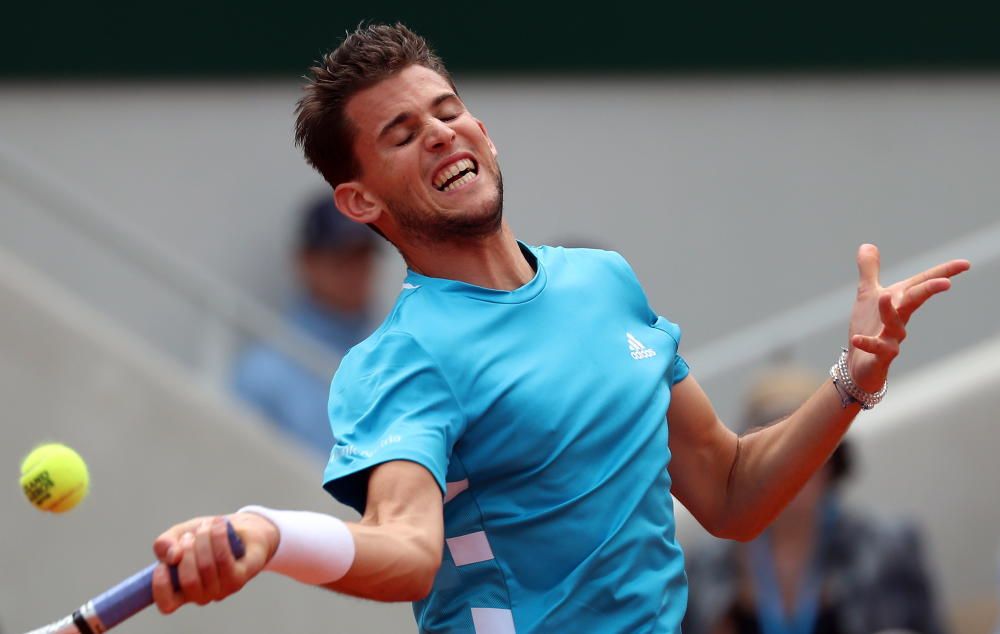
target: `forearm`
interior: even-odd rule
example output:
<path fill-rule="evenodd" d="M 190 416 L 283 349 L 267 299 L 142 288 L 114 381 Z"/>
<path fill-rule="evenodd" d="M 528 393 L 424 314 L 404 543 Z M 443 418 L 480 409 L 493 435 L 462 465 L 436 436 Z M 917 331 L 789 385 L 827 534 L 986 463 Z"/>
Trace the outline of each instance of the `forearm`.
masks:
<path fill-rule="evenodd" d="M 274 556 L 267 566 L 285 574 L 301 581 L 358 597 L 381 601 L 411 601 L 423 598 L 430 590 L 441 560 L 444 541 L 441 491 L 434 479 L 424 468 L 412 462 L 398 461 L 380 465 L 374 469 L 368 483 L 369 494 L 365 514 L 359 522 L 346 523 L 332 517 L 314 513 L 278 515 L 269 517 L 279 530 L 280 537 Z M 283 553 L 288 553 L 289 564 L 281 564 Z"/>
<path fill-rule="evenodd" d="M 861 406 L 853 402 L 845 408 L 833 381 L 827 380 L 802 406 L 784 420 L 742 436 L 729 473 L 726 490 L 726 512 L 721 521 L 720 532 L 738 539 L 749 539 L 760 533 L 791 500 L 808 480 L 827 460 L 859 411 Z"/>
<path fill-rule="evenodd" d="M 671 491 L 714 536 L 748 540 L 765 528 L 828 458 L 860 409 L 859 402 L 843 406 L 837 387 L 828 379 L 804 405 L 782 422 L 739 438 L 721 422 L 701 387 L 691 376 L 673 385 L 668 409 Z M 970 268 L 967 260 L 954 260 L 934 267 L 889 287 L 882 287 L 878 282 L 879 252 L 873 245 L 863 245 L 858 252 L 859 284 L 849 328 L 850 350 L 836 371 L 843 383 L 839 386 L 872 407 L 881 397 L 877 392 L 885 383 L 888 369 L 906 335 L 905 326 L 910 316 L 930 297 L 951 287 L 950 278 Z"/>
<path fill-rule="evenodd" d="M 440 560 L 440 548 L 435 549 L 433 540 L 403 519 L 382 523 L 369 516 L 356 523 L 344 522 L 330 515 L 310 512 L 277 510 L 253 505 L 240 511 L 267 519 L 269 539 L 275 546 L 270 549 L 264 569 L 284 575 L 309 585 L 319 585 L 334 591 L 379 601 L 410 601 L 420 599 L 429 592 Z"/>
<path fill-rule="evenodd" d="M 424 598 L 430 591 L 441 560 L 441 546 L 424 534 L 403 523 L 388 525 L 370 524 L 366 519 L 359 523 L 347 524 L 355 541 L 356 550 L 354 562 L 347 574 L 338 581 L 323 585 L 327 588 L 342 593 L 378 601 L 414 601 Z"/>
<path fill-rule="evenodd" d="M 222 599 L 236 592 L 264 569 L 304 583 L 374 600 L 407 601 L 423 598 L 430 590 L 441 560 L 444 543 L 442 491 L 432 473 L 416 463 L 401 460 L 384 463 L 371 469 L 365 515 L 359 523 L 346 523 L 335 517 L 307 511 L 285 511 L 256 506 L 245 507 L 228 518 L 245 545 L 245 555 L 237 561 L 232 553 L 223 516 L 195 518 L 171 527 L 154 541 L 154 551 L 162 563 L 153 574 L 153 597 L 162 613 L 171 613 L 189 601 L 201 605 Z M 177 566 L 181 591 L 173 587 L 166 566 Z"/>

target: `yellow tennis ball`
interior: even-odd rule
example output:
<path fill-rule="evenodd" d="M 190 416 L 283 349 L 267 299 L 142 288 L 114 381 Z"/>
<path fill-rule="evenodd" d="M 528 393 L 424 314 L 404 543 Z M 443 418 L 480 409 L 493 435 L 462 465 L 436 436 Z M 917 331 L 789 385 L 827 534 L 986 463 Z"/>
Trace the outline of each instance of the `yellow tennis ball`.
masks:
<path fill-rule="evenodd" d="M 86 464 L 79 454 L 72 449 L 62 444 L 53 443 L 39 446 L 26 456 L 21 465 L 21 485 L 28 500 L 40 510 L 58 513 L 69 511 L 82 501 L 87 494 L 89 486 L 89 476 Z"/>

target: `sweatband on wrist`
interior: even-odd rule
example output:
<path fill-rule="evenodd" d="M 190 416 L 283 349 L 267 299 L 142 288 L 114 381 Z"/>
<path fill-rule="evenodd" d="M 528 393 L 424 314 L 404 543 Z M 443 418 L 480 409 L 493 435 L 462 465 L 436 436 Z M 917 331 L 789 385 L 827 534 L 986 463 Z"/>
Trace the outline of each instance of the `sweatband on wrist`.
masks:
<path fill-rule="evenodd" d="M 353 537 L 346 524 L 339 519 L 329 515 L 307 511 L 277 510 L 255 505 L 242 507 L 239 511 L 257 514 L 271 521 L 279 529 L 279 543 L 273 555 L 264 568 L 307 584 L 319 585 L 337 581 L 347 573 L 353 563 L 355 555 L 355 545 Z"/>

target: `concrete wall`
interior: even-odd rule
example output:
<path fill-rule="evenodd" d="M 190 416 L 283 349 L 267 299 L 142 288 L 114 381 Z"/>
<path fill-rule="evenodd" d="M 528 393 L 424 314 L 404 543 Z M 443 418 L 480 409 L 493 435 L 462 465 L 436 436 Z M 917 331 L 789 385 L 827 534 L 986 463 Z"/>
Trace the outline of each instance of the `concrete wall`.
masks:
<path fill-rule="evenodd" d="M 1000 80 L 997 76 L 816 79 L 790 76 L 752 79 L 458 80 L 471 109 L 486 122 L 502 156 L 509 218 L 519 235 L 531 242 L 588 241 L 621 250 L 632 261 L 656 308 L 681 324 L 696 377 L 704 351 L 720 338 L 854 281 L 853 251 L 862 240 L 880 243 L 886 267 L 957 239 L 972 238 L 1000 222 Z M 0 170 L 0 245 L 53 278 L 62 291 L 5 258 L 0 261 L 0 400 L 6 407 L 0 451 L 12 467 L 38 441 L 57 438 L 79 447 L 94 468 L 94 492 L 84 506 L 65 517 L 40 516 L 23 502 L 16 487 L 1 488 L 4 538 L 0 554 L 0 623 L 15 632 L 54 618 L 148 561 L 150 540 L 168 523 L 193 514 L 233 509 L 249 501 L 330 510 L 315 468 L 221 397 L 190 379 L 212 336 L 202 307 L 92 238 Z M 298 202 L 321 184 L 290 144 L 294 84 L 0 84 L 0 142 L 79 197 L 193 266 L 278 308 L 291 294 L 285 255 Z M 947 599 L 959 615 L 973 614 L 965 600 L 988 606 L 961 631 L 984 631 L 991 623 L 997 533 L 996 382 L 932 405 L 901 389 L 921 366 L 933 373 L 956 351 L 997 335 L 999 261 L 977 264 L 951 293 L 915 317 L 904 353 L 895 366 L 891 401 L 924 403 L 925 409 L 898 415 L 914 425 L 864 439 L 859 499 L 890 511 L 916 514 L 928 524 Z M 340 599 L 274 579 L 263 579 L 231 603 L 202 610 L 186 609 L 168 621 L 146 614 L 131 627 L 136 631 L 277 630 L 410 631 L 410 611 Z M 842 341 L 848 306 L 844 304 L 842 325 L 830 326 L 789 350 L 819 371 L 828 366 Z M 738 416 L 741 390 L 753 364 L 744 363 L 705 383 L 725 420 Z M 390 302 L 402 272 L 395 254 L 385 251 L 383 306 Z M 877 412 L 863 424 L 876 430 Z"/>
<path fill-rule="evenodd" d="M 333 512 L 347 518 L 354 513 L 335 505 L 319 487 L 320 469 L 244 413 L 197 384 L 183 368 L 0 251 L 0 401 L 4 406 L 0 460 L 9 466 L 7 486 L 0 487 L 3 538 L 0 542 L 0 620 L 5 632 L 19 632 L 57 618 L 151 560 L 151 540 L 169 524 L 192 515 L 229 511 L 249 502 Z M 942 359 L 894 384 L 886 403 L 859 418 L 850 434 L 858 450 L 860 472 L 852 487 L 852 501 L 886 515 L 908 515 L 925 526 L 929 552 L 947 612 L 959 634 L 988 631 L 994 620 L 1000 512 L 995 495 L 1000 486 L 996 425 L 1000 402 L 1000 339 Z M 213 631 L 318 631 L 380 634 L 413 631 L 409 607 L 373 604 L 303 587 L 266 574 L 233 599 L 204 609 L 188 607 L 168 619 L 148 611 L 120 629 L 124 632 Z M 36 443 L 54 440 L 69 443 L 87 457 L 92 473 L 92 493 L 79 508 L 63 516 L 41 514 L 30 507 L 15 484 L 16 464 Z M 679 536 L 686 547 L 705 536 L 679 506 Z"/>
<path fill-rule="evenodd" d="M 0 493 L 2 513 L 0 549 L 0 625 L 5 633 L 27 631 L 64 616 L 89 599 L 152 561 L 152 540 L 176 521 L 203 514 L 230 512 L 247 503 L 320 510 L 355 518 L 354 512 L 335 504 L 321 488 L 321 471 L 280 438 L 193 381 L 183 368 L 107 321 L 0 251 L 0 401 L 3 405 L 0 462 L 7 465 Z M 415 630 L 409 604 L 384 605 L 345 598 L 325 591 L 305 587 L 275 575 L 264 575 L 232 599 L 206 608 L 186 607 L 168 619 L 151 609 L 120 628 L 120 632 L 352 632 L 374 634 Z M 63 516 L 36 512 L 23 497 L 16 481 L 19 461 L 35 444 L 58 440 L 78 449 L 91 468 L 92 491 L 80 507 Z"/>
<path fill-rule="evenodd" d="M 1000 153 L 1000 77 L 985 75 L 960 77 L 806 77 L 481 80 L 457 78 L 470 108 L 485 121 L 498 146 L 505 177 L 508 217 L 519 235 L 532 242 L 588 241 L 621 250 L 632 261 L 655 307 L 685 328 L 684 350 L 691 354 L 720 337 L 853 281 L 855 248 L 865 240 L 882 245 L 886 267 L 1000 220 L 1000 181 L 994 177 Z M 191 84 L 0 84 L 0 140 L 74 191 L 185 260 L 277 307 L 290 295 L 286 252 L 298 202 L 321 183 L 291 145 L 292 108 L 299 89 L 290 83 Z M 195 364 L 202 355 L 205 327 L 200 312 L 127 263 L 64 227 L 14 183 L 0 182 L 0 243 L 46 271 L 182 361 Z M 950 301 L 929 309 L 914 322 L 914 342 L 897 365 L 900 372 L 994 333 L 999 300 L 987 276 L 974 272 Z M 736 415 L 741 371 L 708 387 L 725 415 Z M 819 337 L 816 349 L 800 352 L 816 368 L 828 363 L 844 337 L 841 328 Z M 386 251 L 382 305 L 389 304 L 403 272 L 397 257 Z"/>
<path fill-rule="evenodd" d="M 890 407 L 858 422 L 851 434 L 858 446 L 858 478 L 850 487 L 852 501 L 881 513 L 913 518 L 925 529 L 930 560 L 956 631 L 996 631 L 1000 623 L 997 600 L 1000 595 L 1000 507 L 997 503 L 997 492 L 1000 488 L 1000 438 L 997 433 L 1000 408 L 1000 337 L 922 368 L 898 386 Z"/>
<path fill-rule="evenodd" d="M 959 634 L 994 632 L 1000 620 L 1000 505 L 996 504 L 1000 481 L 997 426 L 1000 407 L 1000 336 L 945 357 L 914 372 L 892 385 L 885 402 L 873 411 L 860 414 L 847 435 L 854 447 L 853 475 L 844 486 L 848 505 L 885 519 L 909 519 L 921 529 L 927 562 L 943 614 L 951 630 Z M 678 533 L 684 547 L 693 547 L 709 537 L 682 507 L 679 511 Z"/>

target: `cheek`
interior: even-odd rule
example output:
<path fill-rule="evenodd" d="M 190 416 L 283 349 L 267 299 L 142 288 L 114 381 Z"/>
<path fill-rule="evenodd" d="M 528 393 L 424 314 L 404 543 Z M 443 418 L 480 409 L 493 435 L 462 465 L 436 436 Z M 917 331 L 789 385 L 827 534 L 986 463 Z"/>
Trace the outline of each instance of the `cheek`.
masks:
<path fill-rule="evenodd" d="M 416 187 L 421 181 L 420 157 L 416 152 L 409 152 L 398 153 L 394 156 L 386 159 L 380 167 L 381 172 L 380 179 L 391 186 L 393 191 L 397 191 Z"/>
<path fill-rule="evenodd" d="M 375 161 L 374 160 L 375 167 L 380 173 L 384 173 L 392 164 L 393 158 L 390 156 L 379 155 Z"/>
<path fill-rule="evenodd" d="M 401 192 L 408 192 L 414 188 L 412 173 L 415 171 L 403 161 L 388 158 L 375 163 L 368 175 L 367 182 L 371 190 L 380 198 L 384 200 L 398 199 Z"/>

